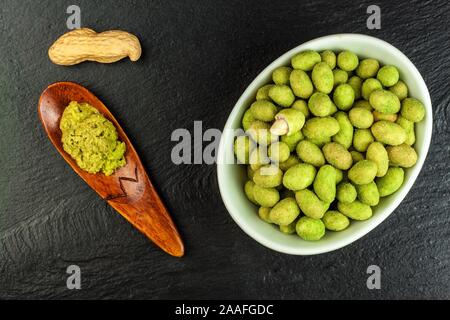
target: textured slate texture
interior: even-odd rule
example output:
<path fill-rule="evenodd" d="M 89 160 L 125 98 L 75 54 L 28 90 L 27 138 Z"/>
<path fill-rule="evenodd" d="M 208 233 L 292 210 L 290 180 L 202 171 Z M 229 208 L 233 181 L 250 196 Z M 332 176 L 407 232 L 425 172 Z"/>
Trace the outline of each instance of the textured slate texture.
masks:
<path fill-rule="evenodd" d="M 450 104 L 450 43 L 449 34 L 450 6 L 447 1 L 402 1 L 376 2 L 382 8 L 382 30 L 366 29 L 366 8 L 372 1 L 145 1 L 75 1 L 82 9 L 82 24 L 101 31 L 118 27 L 139 35 L 144 48 L 144 58 L 135 64 L 125 61 L 113 65 L 85 64 L 70 68 L 57 67 L 49 62 L 46 53 L 48 46 L 66 30 L 66 9 L 73 1 L 24 1 L 0 0 L 0 298 L 272 298 L 317 299 L 334 298 L 450 298 L 450 170 Z M 384 39 L 402 50 L 415 64 L 424 77 L 433 100 L 434 132 L 431 148 L 423 170 L 407 198 L 390 218 L 364 238 L 339 251 L 314 257 L 298 257 L 279 254 L 261 246 L 244 234 L 231 219 L 221 201 L 217 184 L 215 166 L 200 165 L 176 166 L 170 162 L 171 132 L 177 128 L 188 128 L 192 133 L 194 120 L 202 120 L 205 128 L 222 128 L 232 107 L 251 80 L 268 64 L 284 52 L 305 41 L 321 36 L 341 32 L 365 33 Z M 78 82 L 88 87 L 105 102 L 123 125 L 137 148 L 151 176 L 171 211 L 186 243 L 187 256 L 180 260 L 169 257 L 152 245 L 92 192 L 65 163 L 47 139 L 38 120 L 36 109 L 40 93 L 50 83 L 63 80 Z M 82 291 L 66 290 L 66 267 L 75 263 L 82 268 Z M 369 291 L 366 287 L 366 269 L 371 263 L 382 267 L 382 290 Z"/>

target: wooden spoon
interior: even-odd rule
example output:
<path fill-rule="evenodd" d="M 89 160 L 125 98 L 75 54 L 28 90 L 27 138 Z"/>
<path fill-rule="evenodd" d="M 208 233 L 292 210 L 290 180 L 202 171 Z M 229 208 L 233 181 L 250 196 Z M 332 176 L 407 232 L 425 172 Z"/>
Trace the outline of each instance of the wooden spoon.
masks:
<path fill-rule="evenodd" d="M 58 151 L 79 176 L 106 201 L 127 220 L 163 250 L 173 256 L 180 257 L 184 255 L 184 246 L 179 234 L 166 208 L 159 197 L 148 176 L 136 151 L 122 128 L 104 104 L 93 94 L 85 88 L 77 84 L 69 82 L 61 82 L 50 85 L 42 94 L 40 98 L 38 110 L 41 121 L 50 139 Z M 61 140 L 60 119 L 64 110 L 72 100 L 82 103 L 87 103 L 96 108 L 104 116 L 115 125 L 119 136 L 119 140 L 125 142 L 127 150 L 125 156 L 127 164 L 108 177 L 102 174 L 90 174 L 78 167 L 75 160 L 67 153 L 63 149 Z"/>

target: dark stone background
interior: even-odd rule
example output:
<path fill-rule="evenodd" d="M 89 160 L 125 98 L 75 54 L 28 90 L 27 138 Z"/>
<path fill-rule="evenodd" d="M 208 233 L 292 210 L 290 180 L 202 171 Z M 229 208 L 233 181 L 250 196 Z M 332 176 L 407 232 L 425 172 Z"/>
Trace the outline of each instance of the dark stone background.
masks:
<path fill-rule="evenodd" d="M 449 107 L 450 51 L 449 31 L 450 7 L 447 1 L 391 1 L 384 3 L 368 1 L 159 1 L 28 1 L 0 0 L 0 298 L 192 298 L 271 298 L 275 299 L 382 298 L 450 298 L 450 177 L 449 166 L 450 150 Z M 194 120 L 202 120 L 205 128 L 223 128 L 227 116 L 244 89 L 262 69 L 281 54 L 305 41 L 321 36 L 341 32 L 369 34 L 388 41 L 404 52 L 415 64 L 425 79 L 433 101 L 434 131 L 432 144 L 424 167 L 412 190 L 393 215 L 375 230 L 357 242 L 333 253 L 310 257 L 289 256 L 266 249 L 244 234 L 229 216 L 221 200 L 217 184 L 215 166 L 199 165 L 176 166 L 171 163 L 171 132 L 177 128 L 188 128 L 192 133 Z M 175 259 L 161 252 L 102 201 L 65 163 L 45 136 L 36 112 L 38 97 L 48 84 L 64 80 L 77 82 L 86 86 L 101 98 L 121 122 L 136 146 L 149 173 L 171 211 L 186 243 L 187 255 L 182 259 Z M 110 65 L 87 63 L 69 68 L 55 66 L 47 58 L 47 49 L 56 38 L 66 31 L 66 7 L 75 3 L 82 8 L 82 24 L 100 31 L 115 28 L 127 30 L 138 35 L 144 48 L 144 58 L 135 64 L 125 61 Z M 82 268 L 82 291 L 66 290 L 66 267 L 75 263 Z M 366 287 L 366 269 L 371 263 L 382 267 L 382 290 L 369 291 Z M 382 8 L 382 30 L 366 29 L 366 7 L 376 3 Z"/>

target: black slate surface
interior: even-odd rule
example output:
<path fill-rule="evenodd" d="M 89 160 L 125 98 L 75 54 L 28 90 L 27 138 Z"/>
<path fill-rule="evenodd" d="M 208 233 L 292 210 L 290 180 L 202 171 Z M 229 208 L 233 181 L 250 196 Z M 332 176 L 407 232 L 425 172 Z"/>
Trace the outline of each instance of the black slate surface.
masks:
<path fill-rule="evenodd" d="M 112 65 L 87 63 L 70 68 L 58 67 L 50 63 L 46 53 L 49 45 L 66 30 L 66 9 L 73 1 L 24 1 L 0 0 L 0 298 L 192 298 L 267 298 L 280 299 L 375 298 L 450 298 L 450 171 L 450 118 L 450 38 L 449 33 L 450 7 L 447 1 L 391 1 L 387 2 L 355 1 L 76 1 L 82 12 L 82 24 L 100 31 L 117 28 L 135 33 L 142 41 L 145 56 L 136 64 L 124 61 Z M 367 236 L 347 247 L 332 253 L 310 257 L 289 256 L 266 249 L 244 234 L 228 215 L 219 195 L 215 166 L 199 165 L 175 166 L 170 160 L 172 130 L 185 127 L 192 132 L 194 120 L 202 120 L 204 128 L 222 128 L 232 107 L 248 84 L 266 65 L 291 48 L 315 37 L 342 32 L 369 34 L 388 41 L 404 52 L 421 72 L 429 88 L 433 103 L 434 135 L 425 166 L 410 193 L 392 216 Z M 114 113 L 134 142 L 151 177 L 161 193 L 182 233 L 187 249 L 186 257 L 178 260 L 161 252 L 96 196 L 65 163 L 48 140 L 38 120 L 36 109 L 40 93 L 50 83 L 65 80 L 81 83 L 97 94 Z M 82 272 L 82 289 L 74 292 L 66 288 L 66 267 L 72 264 L 80 265 Z M 372 263 L 382 268 L 382 290 L 368 290 L 366 269 Z M 366 8 L 377 3 L 382 9 L 382 30 L 368 30 Z"/>

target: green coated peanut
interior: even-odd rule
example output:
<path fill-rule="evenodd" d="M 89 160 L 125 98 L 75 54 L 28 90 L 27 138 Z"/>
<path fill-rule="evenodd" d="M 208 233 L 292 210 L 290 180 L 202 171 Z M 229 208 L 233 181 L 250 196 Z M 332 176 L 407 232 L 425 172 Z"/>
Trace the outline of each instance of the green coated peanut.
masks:
<path fill-rule="evenodd" d="M 333 73 L 331 69 L 326 62 L 318 62 L 314 67 L 312 73 L 312 80 L 315 87 L 318 91 L 323 93 L 328 94 L 333 90 L 334 84 L 334 78 Z"/>
<path fill-rule="evenodd" d="M 403 183 L 404 179 L 404 170 L 399 167 L 390 167 L 387 172 L 385 176 L 376 179 L 376 183 L 379 191 L 380 197 L 384 197 L 392 194 L 396 192 L 400 188 Z"/>
<path fill-rule="evenodd" d="M 309 241 L 317 241 L 321 239 L 325 234 L 325 227 L 324 223 L 320 220 L 307 217 L 303 217 L 298 220 L 296 227 L 296 231 L 299 236 L 304 240 Z"/>
<path fill-rule="evenodd" d="M 289 86 L 285 85 L 274 85 L 269 91 L 269 95 L 270 99 L 280 106 L 285 108 L 289 107 L 294 103 L 295 99 L 295 98 L 294 94 Z"/>
<path fill-rule="evenodd" d="M 253 118 L 261 121 L 269 122 L 274 120 L 276 115 L 278 111 L 278 109 L 274 104 L 267 100 L 258 100 L 252 104 L 250 108 L 251 114 Z"/>
<path fill-rule="evenodd" d="M 296 228 L 297 220 L 296 220 L 290 224 L 286 226 L 280 225 L 279 228 L 282 233 L 290 235 L 296 233 Z"/>
<path fill-rule="evenodd" d="M 286 121 L 288 126 L 288 132 L 286 135 L 290 136 L 295 134 L 299 132 L 303 127 L 305 123 L 305 117 L 303 113 L 302 112 L 292 108 L 288 108 L 280 111 L 275 117 L 276 121 L 281 119 Z"/>
<path fill-rule="evenodd" d="M 378 205 L 380 197 L 378 189 L 376 183 L 373 181 L 368 184 L 362 185 L 356 185 L 358 200 L 363 203 L 370 206 L 374 206 Z"/>
<path fill-rule="evenodd" d="M 311 50 L 308 50 L 301 52 L 293 57 L 291 61 L 292 67 L 295 69 L 299 69 L 305 71 L 311 71 L 316 64 L 320 62 L 321 62 L 321 57 L 319 53 L 315 51 Z"/>
<path fill-rule="evenodd" d="M 250 139 L 248 136 L 240 136 L 236 138 L 234 145 L 234 152 L 236 156 L 236 157 L 241 164 L 248 164 L 249 162 L 250 155 L 255 145 L 254 144 Z"/>
<path fill-rule="evenodd" d="M 331 210 L 326 212 L 323 217 L 322 220 L 325 226 L 325 228 L 331 231 L 340 231 L 344 230 L 349 226 L 350 222 L 348 218 L 344 215 L 338 211 Z"/>
<path fill-rule="evenodd" d="M 350 109 L 354 103 L 355 97 L 354 91 L 352 87 L 348 84 L 341 84 L 336 87 L 336 88 L 333 94 L 333 100 L 337 107 L 338 108 L 345 111 Z"/>
<path fill-rule="evenodd" d="M 294 198 L 285 198 L 279 202 L 271 209 L 269 219 L 274 223 L 278 225 L 286 226 L 290 224 L 295 221 L 295 219 L 300 215 L 300 210 Z"/>
<path fill-rule="evenodd" d="M 314 118 L 307 120 L 303 128 L 303 134 L 308 138 L 316 140 L 322 140 L 331 137 L 339 132 L 340 128 L 338 121 L 332 117 L 323 117 L 321 118 Z"/>
<path fill-rule="evenodd" d="M 357 55 L 352 52 L 348 51 L 344 51 L 340 53 L 339 54 L 337 60 L 337 64 L 339 68 L 345 71 L 352 71 L 356 69 L 359 63 L 359 59 Z"/>
<path fill-rule="evenodd" d="M 365 59 L 361 61 L 356 70 L 356 74 L 363 79 L 372 78 L 376 76 L 380 66 L 378 61 L 374 59 Z"/>
<path fill-rule="evenodd" d="M 256 119 L 254 118 L 250 109 L 247 109 L 244 114 L 243 117 L 242 122 L 242 126 L 245 132 L 246 132 L 249 130 L 250 126 Z"/>
<path fill-rule="evenodd" d="M 310 98 L 308 102 L 308 107 L 312 114 L 318 117 L 323 117 L 328 116 L 332 114 L 336 111 L 336 107 L 331 100 L 328 95 L 320 92 L 315 92 Z"/>
<path fill-rule="evenodd" d="M 346 203 L 350 203 L 356 200 L 357 196 L 357 192 L 355 186 L 350 183 L 346 182 L 342 182 L 337 186 L 336 197 L 340 202 Z"/>
<path fill-rule="evenodd" d="M 396 166 L 404 167 L 405 168 L 409 168 L 415 165 L 418 157 L 415 149 L 410 146 L 406 144 L 402 144 L 397 146 L 389 146 L 386 148 L 388 155 L 390 164 Z"/>
<path fill-rule="evenodd" d="M 364 81 L 361 88 L 361 93 L 362 97 L 366 100 L 369 100 L 371 93 L 376 90 L 381 89 L 382 89 L 382 85 L 378 80 L 373 78 L 369 78 Z"/>
<path fill-rule="evenodd" d="M 385 90 L 381 89 L 377 89 L 372 91 L 369 98 L 369 102 L 374 109 L 382 113 L 392 114 L 397 113 L 400 109 L 400 101 L 396 95 L 390 91 Z"/>
<path fill-rule="evenodd" d="M 275 69 L 272 74 L 272 78 L 273 82 L 277 85 L 285 85 L 289 84 L 290 75 L 292 71 L 292 68 L 288 67 L 280 67 L 276 69 Z"/>
<path fill-rule="evenodd" d="M 319 167 L 325 164 L 325 159 L 323 154 L 321 150 L 318 146 L 311 142 L 307 140 L 303 140 L 298 143 L 298 144 L 296 148 L 296 152 L 298 156 L 303 162 L 308 163 L 316 167 Z"/>
<path fill-rule="evenodd" d="M 362 108 L 352 108 L 349 113 L 349 118 L 353 126 L 360 129 L 365 129 L 370 128 L 374 121 L 373 114 L 369 110 Z"/>
<path fill-rule="evenodd" d="M 350 153 L 352 157 L 353 163 L 355 163 L 365 159 L 364 155 L 360 152 L 353 150 L 351 151 L 350 152 Z"/>
<path fill-rule="evenodd" d="M 354 133 L 353 140 L 353 147 L 354 147 L 356 151 L 362 152 L 366 152 L 366 151 L 370 144 L 374 141 L 374 137 L 372 134 L 371 130 L 367 129 L 356 129 Z"/>
<path fill-rule="evenodd" d="M 254 183 L 259 186 L 266 188 L 274 188 L 280 186 L 282 183 L 283 178 L 283 174 L 282 170 L 278 167 L 274 165 L 267 165 L 262 167 L 255 171 L 253 179 Z"/>
<path fill-rule="evenodd" d="M 329 203 L 327 203 L 319 199 L 315 193 L 307 189 L 296 191 L 296 200 L 302 212 L 307 216 L 314 219 L 321 219 L 329 207 Z"/>
<path fill-rule="evenodd" d="M 319 198 L 323 201 L 327 203 L 331 203 L 335 199 L 336 193 L 336 172 L 335 168 L 330 165 L 324 165 L 318 171 L 313 184 L 314 191 Z"/>
<path fill-rule="evenodd" d="M 399 78 L 399 73 L 396 67 L 391 65 L 386 65 L 388 66 L 384 66 L 378 71 L 377 75 L 377 79 L 381 82 L 383 86 L 388 87 L 390 87 L 394 85 L 398 82 Z"/>
<path fill-rule="evenodd" d="M 382 143 L 378 142 L 374 142 L 369 145 L 369 146 L 367 150 L 366 155 L 367 160 L 370 160 L 374 162 L 377 166 L 377 172 L 376 176 L 381 177 L 385 175 L 389 167 L 389 158 L 388 153 Z"/>
<path fill-rule="evenodd" d="M 295 150 L 298 143 L 300 141 L 304 139 L 304 137 L 301 130 L 298 131 L 290 135 L 285 135 L 281 136 L 281 141 L 288 145 L 288 149 L 289 147 L 290 152 L 293 152 Z"/>
<path fill-rule="evenodd" d="M 292 106 L 292 108 L 302 112 L 304 115 L 306 120 L 307 119 L 308 119 L 310 115 L 310 112 L 308 108 L 307 103 L 305 100 L 296 100 Z"/>
<path fill-rule="evenodd" d="M 400 115 L 397 119 L 396 123 L 399 125 L 405 130 L 406 134 L 406 138 L 405 143 L 409 145 L 413 145 L 414 144 L 416 139 L 415 137 L 414 122 L 410 121 L 405 118 L 401 116 Z"/>
<path fill-rule="evenodd" d="M 262 221 L 263 220 L 264 222 L 271 223 L 273 222 L 270 219 L 270 214 L 271 208 L 264 207 L 260 207 L 258 210 L 258 215 Z"/>
<path fill-rule="evenodd" d="M 272 162 L 278 163 L 286 161 L 289 157 L 290 155 L 290 151 L 289 146 L 285 143 L 281 141 L 280 142 L 276 142 L 271 144 L 268 149 L 268 155 Z"/>
<path fill-rule="evenodd" d="M 322 151 L 327 162 L 334 166 L 335 168 L 343 170 L 347 170 L 351 167 L 353 162 L 352 157 L 349 151 L 342 145 L 336 142 L 331 142 L 324 145 Z"/>
<path fill-rule="evenodd" d="M 394 114 L 382 113 L 376 110 L 372 112 L 373 114 L 373 118 L 375 122 L 384 120 L 387 121 L 394 122 L 396 121 L 398 116 L 397 115 L 395 112 Z"/>
<path fill-rule="evenodd" d="M 254 189 L 255 183 L 252 181 L 247 181 L 244 186 L 244 191 L 247 197 L 252 203 L 257 204 L 258 204 L 255 199 L 254 194 Z"/>
<path fill-rule="evenodd" d="M 308 99 L 312 94 L 314 90 L 313 84 L 311 80 L 306 72 L 302 70 L 296 69 L 291 72 L 290 77 L 290 84 L 293 92 L 295 96 L 296 96 L 303 99 Z"/>
<path fill-rule="evenodd" d="M 337 207 L 339 211 L 340 212 L 349 218 L 361 221 L 366 220 L 372 217 L 372 211 L 371 207 L 357 200 L 353 201 L 355 202 L 350 203 L 346 203 L 338 202 Z"/>
<path fill-rule="evenodd" d="M 399 80 L 396 84 L 390 87 L 389 90 L 390 91 L 393 93 L 401 100 L 405 99 L 408 95 L 408 88 L 406 84 L 403 81 Z"/>
<path fill-rule="evenodd" d="M 269 94 L 269 90 L 274 86 L 273 84 L 269 84 L 260 88 L 257 92 L 256 96 L 256 100 L 270 100 Z"/>
<path fill-rule="evenodd" d="M 355 100 L 360 98 L 361 96 L 361 90 L 363 81 L 360 77 L 356 76 L 353 76 L 348 79 L 347 84 L 348 84 L 353 88 L 354 92 Z"/>
<path fill-rule="evenodd" d="M 367 184 L 373 181 L 376 176 L 378 169 L 376 163 L 370 160 L 362 160 L 353 165 L 351 169 L 348 172 L 348 177 L 354 184 L 361 185 Z"/>
<path fill-rule="evenodd" d="M 261 206 L 270 208 L 274 206 L 280 199 L 279 191 L 277 189 L 273 188 L 266 188 L 259 186 L 255 184 L 253 187 L 253 196 L 256 203 Z"/>
<path fill-rule="evenodd" d="M 336 184 L 339 184 L 344 178 L 344 174 L 342 170 L 335 168 L 336 174 Z"/>
<path fill-rule="evenodd" d="M 341 84 L 343 84 L 347 82 L 348 80 L 348 74 L 346 71 L 339 69 L 334 69 L 333 71 L 334 81 L 334 85 L 335 87 Z"/>
<path fill-rule="evenodd" d="M 371 126 L 371 131 L 376 140 L 385 144 L 390 145 L 400 145 L 406 141 L 406 133 L 404 129 L 399 125 L 397 123 L 393 123 L 388 121 L 379 121 L 375 123 Z"/>
<path fill-rule="evenodd" d="M 329 67 L 333 70 L 336 66 L 336 60 L 337 60 L 336 56 L 334 52 L 330 50 L 325 50 L 320 54 L 321 56 L 321 60 L 326 63 L 327 63 Z"/>
<path fill-rule="evenodd" d="M 284 175 L 282 180 L 284 187 L 290 190 L 295 191 L 302 190 L 310 186 L 314 181 L 316 175 L 316 171 L 315 167 L 310 164 L 305 163 L 301 163 L 293 166 L 286 171 Z"/>
<path fill-rule="evenodd" d="M 338 111 L 334 116 L 334 117 L 338 122 L 340 128 L 339 132 L 332 137 L 332 141 L 339 143 L 345 147 L 347 149 L 352 145 L 353 137 L 353 127 L 346 113 L 341 111 Z"/>
<path fill-rule="evenodd" d="M 418 100 L 413 98 L 406 98 L 402 101 L 401 112 L 401 116 L 410 121 L 415 122 L 421 122 L 425 115 L 425 108 L 423 104 Z"/>

